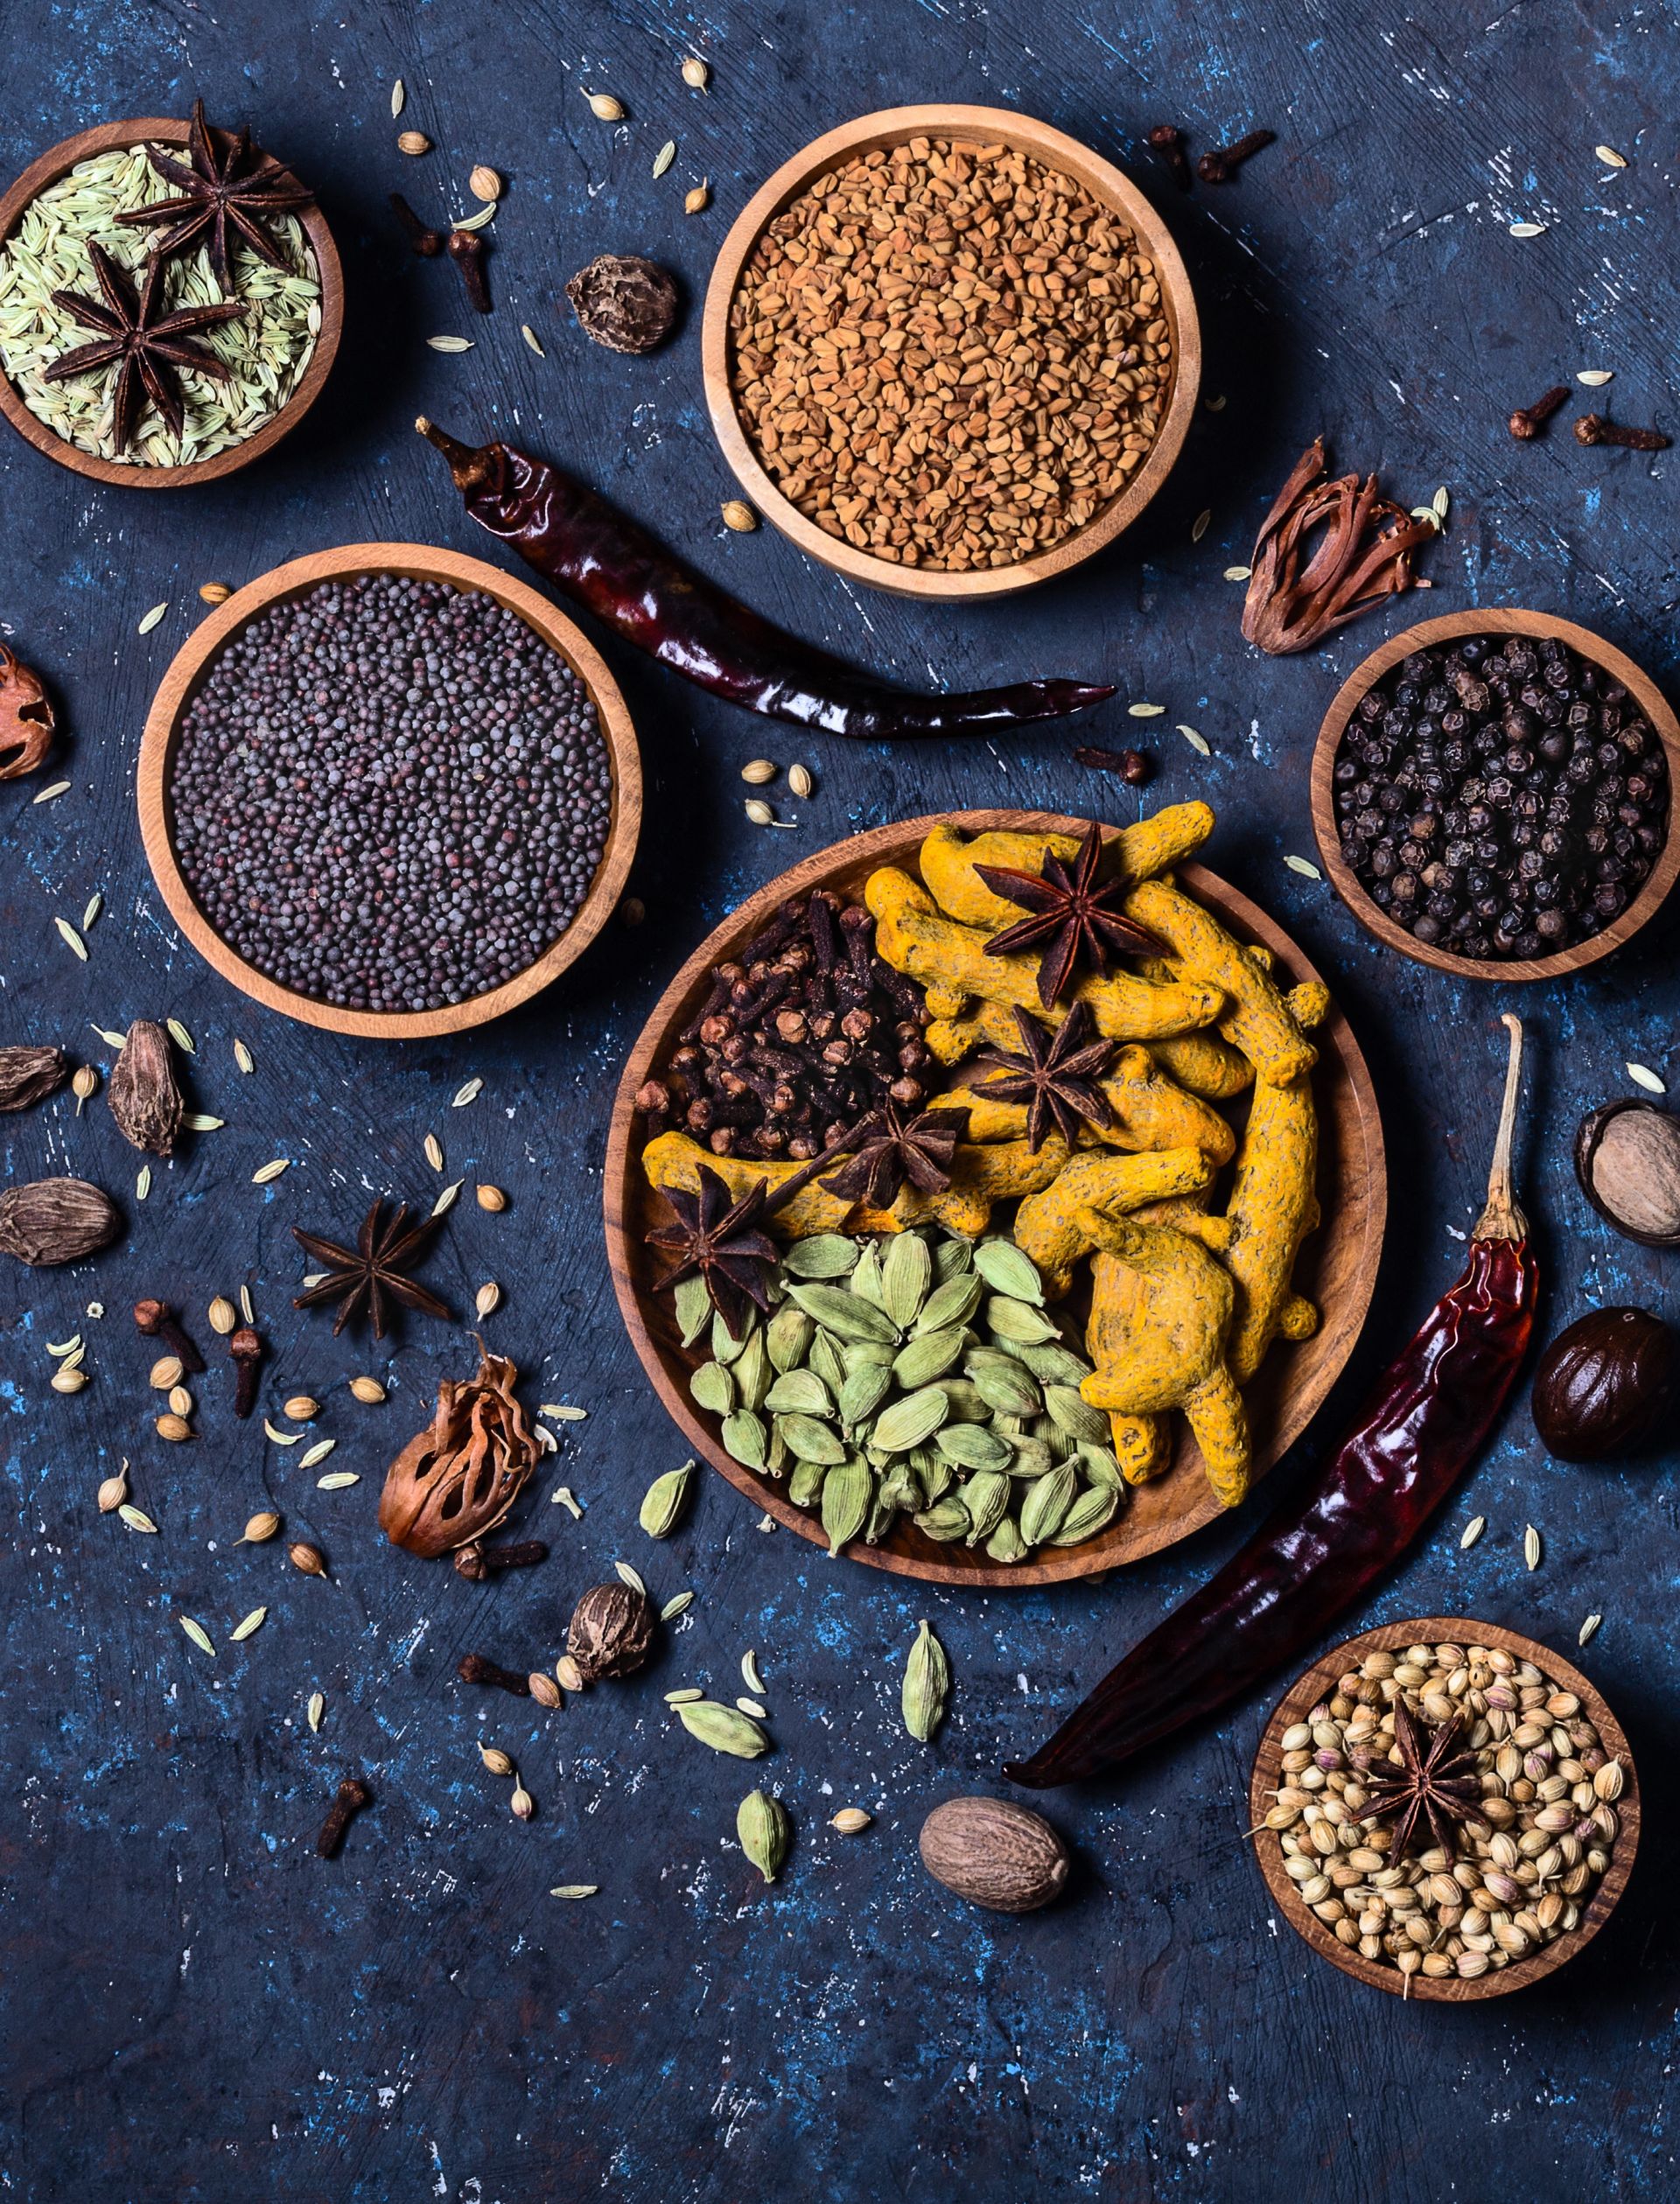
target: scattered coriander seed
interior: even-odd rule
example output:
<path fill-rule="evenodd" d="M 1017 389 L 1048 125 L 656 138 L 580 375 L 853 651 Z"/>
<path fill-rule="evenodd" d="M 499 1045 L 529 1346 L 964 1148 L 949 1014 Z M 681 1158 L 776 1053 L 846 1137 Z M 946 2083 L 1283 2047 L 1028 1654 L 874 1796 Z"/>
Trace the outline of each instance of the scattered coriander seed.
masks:
<path fill-rule="evenodd" d="M 809 798 L 814 793 L 815 780 L 810 770 L 802 763 L 796 763 L 788 769 L 788 786 L 793 795 L 802 800 Z"/>
<path fill-rule="evenodd" d="M 352 1379 L 348 1388 L 354 1398 L 364 1404 L 382 1404 L 388 1399 L 387 1389 L 380 1381 L 366 1375 Z"/>
<path fill-rule="evenodd" d="M 410 157 L 422 157 L 431 150 L 431 141 L 422 132 L 412 129 L 399 133 L 396 142 L 399 151 Z"/>
<path fill-rule="evenodd" d="M 480 1184 L 476 1190 L 477 1205 L 483 1210 L 491 1214 L 500 1214 L 506 1210 L 508 1204 L 507 1194 L 494 1185 Z"/>
<path fill-rule="evenodd" d="M 774 762 L 765 759 L 756 759 L 750 761 L 741 769 L 740 779 L 752 787 L 767 785 L 775 779 L 780 769 Z"/>
<path fill-rule="evenodd" d="M 498 172 L 486 164 L 481 164 L 472 167 L 468 178 L 469 188 L 480 200 L 494 202 L 499 200 L 503 186 L 501 178 Z"/>
<path fill-rule="evenodd" d="M 239 1320 L 238 1312 L 232 1301 L 223 1296 L 217 1295 L 208 1305 L 207 1318 L 213 1330 L 221 1335 L 230 1334 L 237 1326 Z"/>
<path fill-rule="evenodd" d="M 724 502 L 720 509 L 722 518 L 726 528 L 735 533 L 748 533 L 755 531 L 759 526 L 759 517 L 755 510 L 745 500 L 731 500 Z"/>
<path fill-rule="evenodd" d="M 160 1438 L 172 1443 L 180 1443 L 190 1439 L 192 1436 L 191 1426 L 179 1412 L 172 1411 L 158 1417 L 154 1428 Z"/>
<path fill-rule="evenodd" d="M 1486 1518 L 1480 1515 L 1472 1518 L 1466 1526 L 1460 1541 L 1460 1550 L 1468 1550 L 1477 1543 L 1486 1528 Z"/>
<path fill-rule="evenodd" d="M 624 120 L 626 111 L 622 102 L 612 94 L 599 92 L 584 94 L 592 112 L 598 120 L 612 122 Z"/>
<path fill-rule="evenodd" d="M 79 1116 L 86 1102 L 97 1093 L 100 1084 L 100 1076 L 96 1070 L 89 1066 L 78 1067 L 71 1081 L 71 1088 L 78 1104 L 76 1113 Z"/>
<path fill-rule="evenodd" d="M 550 1710 L 556 1709 L 564 1705 L 564 1696 L 557 1683 L 544 1671 L 531 1671 L 528 1677 L 530 1696 L 540 1704 Z"/>
<path fill-rule="evenodd" d="M 573 1693 L 581 1692 L 584 1688 L 584 1681 L 581 1669 L 574 1657 L 568 1654 L 560 1656 L 556 1664 L 556 1678 L 564 1689 Z"/>
<path fill-rule="evenodd" d="M 688 192 L 684 197 L 683 206 L 685 214 L 691 215 L 703 212 L 710 203 L 710 196 L 708 179 L 703 178 L 701 182 Z"/>
<path fill-rule="evenodd" d="M 516 1774 L 515 1764 L 510 1756 L 500 1748 L 481 1744 L 480 1747 L 481 1760 L 486 1769 L 494 1775 L 505 1778 L 512 1777 Z"/>
<path fill-rule="evenodd" d="M 510 1810 L 516 1818 L 528 1822 L 533 1817 L 536 1809 L 536 1803 L 532 1795 L 521 1783 L 516 1786 L 509 1800 Z"/>
<path fill-rule="evenodd" d="M 129 1487 L 126 1474 L 120 1473 L 103 1480 L 98 1487 L 97 1501 L 101 1513 L 113 1513 L 121 1507 L 128 1497 Z"/>
<path fill-rule="evenodd" d="M 225 602 L 234 593 L 228 584 L 218 582 L 208 582 L 200 587 L 199 594 L 202 601 L 214 605 Z"/>
<path fill-rule="evenodd" d="M 500 1287 L 491 1280 L 480 1288 L 475 1298 L 475 1307 L 480 1318 L 487 1318 L 500 1306 L 502 1296 Z"/>
<path fill-rule="evenodd" d="M 288 1558 L 295 1568 L 304 1574 L 326 1578 L 328 1573 L 325 1557 L 318 1549 L 306 1542 L 297 1542 L 288 1548 Z"/>
<path fill-rule="evenodd" d="M 150 1518 L 132 1504 L 123 1503 L 116 1510 L 120 1520 L 132 1530 L 148 1535 L 158 1535 L 158 1526 Z"/>
<path fill-rule="evenodd" d="M 830 1818 L 830 1826 L 844 1836 L 859 1833 L 871 1825 L 873 1817 L 864 1809 L 853 1807 L 840 1809 Z"/>
<path fill-rule="evenodd" d="M 772 806 L 764 801 L 757 799 L 747 799 L 744 804 L 745 814 L 748 820 L 756 825 L 767 827 L 775 824 L 774 814 Z"/>
<path fill-rule="evenodd" d="M 683 82 L 691 88 L 704 91 L 708 87 L 710 71 L 708 63 L 694 54 L 684 59 L 681 66 L 681 73 Z"/>
<path fill-rule="evenodd" d="M 273 1511 L 262 1511 L 248 1518 L 241 1539 L 234 1543 L 265 1543 L 277 1534 L 282 1526 L 282 1517 Z"/>
<path fill-rule="evenodd" d="M 168 1396 L 170 1409 L 176 1417 L 185 1419 L 192 1415 L 193 1404 L 192 1396 L 190 1391 L 185 1385 L 178 1384 L 171 1389 Z"/>
<path fill-rule="evenodd" d="M 178 1357 L 172 1354 L 158 1358 L 152 1365 L 149 1372 L 149 1383 L 155 1389 L 167 1393 L 179 1382 L 183 1375 L 183 1365 Z"/>
<path fill-rule="evenodd" d="M 319 1402 L 312 1396 L 300 1394 L 289 1397 L 284 1404 L 283 1412 L 291 1421 L 306 1423 L 312 1420 L 319 1412 Z"/>

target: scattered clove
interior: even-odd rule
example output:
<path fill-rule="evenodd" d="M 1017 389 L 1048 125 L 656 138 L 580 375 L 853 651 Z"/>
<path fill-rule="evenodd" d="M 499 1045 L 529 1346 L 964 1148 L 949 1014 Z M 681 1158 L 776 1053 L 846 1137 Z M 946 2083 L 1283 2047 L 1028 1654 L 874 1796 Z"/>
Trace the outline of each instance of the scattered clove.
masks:
<path fill-rule="evenodd" d="M 1643 451 L 1656 451 L 1669 449 L 1672 439 L 1656 430 L 1620 426 L 1595 413 L 1590 413 L 1580 417 L 1574 424 L 1574 436 L 1584 446 L 1603 445 Z"/>
<path fill-rule="evenodd" d="M 1074 762 L 1089 768 L 1115 773 L 1129 786 L 1143 787 L 1153 777 L 1153 762 L 1146 754 L 1131 748 L 1117 752 L 1098 747 L 1081 745 L 1071 752 Z"/>
<path fill-rule="evenodd" d="M 1192 178 L 1183 132 L 1175 125 L 1165 123 L 1152 128 L 1148 133 L 1147 143 L 1162 158 L 1180 191 L 1186 192 L 1191 189 Z"/>
<path fill-rule="evenodd" d="M 480 314 L 488 315 L 492 310 L 486 270 L 486 248 L 481 236 L 476 232 L 455 227 L 447 238 L 446 251 L 460 270 L 470 304 Z"/>
<path fill-rule="evenodd" d="M 389 202 L 405 234 L 412 251 L 418 256 L 435 257 L 444 248 L 444 240 L 440 233 L 428 227 L 415 212 L 401 193 L 394 192 L 389 195 Z"/>
<path fill-rule="evenodd" d="M 364 1780 L 354 1775 L 344 1778 L 317 1838 L 316 1849 L 319 1858 L 331 1858 L 337 1855 L 354 1817 L 372 1802 L 373 1794 Z"/>
<path fill-rule="evenodd" d="M 134 1318 L 139 1333 L 145 1337 L 159 1340 L 179 1361 L 184 1370 L 191 1374 L 201 1374 L 206 1368 L 201 1354 L 183 1330 L 169 1305 L 156 1299 L 143 1299 L 134 1305 Z"/>
<path fill-rule="evenodd" d="M 1201 156 L 1197 164 L 1197 173 L 1204 183 L 1214 185 L 1228 181 L 1240 165 L 1260 150 L 1274 143 L 1277 134 L 1268 129 L 1258 129 L 1249 133 L 1227 147 L 1215 149 Z"/>
<path fill-rule="evenodd" d="M 528 1675 L 509 1670 L 480 1655 L 470 1653 L 462 1656 L 458 1665 L 458 1673 L 463 1682 L 471 1685 L 498 1689 L 514 1696 L 529 1697 L 530 1685 Z"/>
<path fill-rule="evenodd" d="M 1519 440 L 1531 440 L 1538 434 L 1542 424 L 1556 413 L 1571 395 L 1568 385 L 1558 385 L 1550 388 L 1530 407 L 1516 409 L 1510 415 L 1508 424 L 1511 436 Z"/>
<path fill-rule="evenodd" d="M 238 1368 L 234 1411 L 236 1418 L 246 1419 L 252 1414 L 257 1400 L 260 1363 L 262 1353 L 262 1342 L 256 1331 L 249 1326 L 241 1326 L 228 1338 L 228 1351 Z"/>
<path fill-rule="evenodd" d="M 549 1557 L 550 1547 L 540 1539 L 487 1546 L 475 1540 L 458 1550 L 452 1558 L 455 1571 L 469 1581 L 480 1582 L 503 1570 L 529 1567 L 543 1563 Z"/>

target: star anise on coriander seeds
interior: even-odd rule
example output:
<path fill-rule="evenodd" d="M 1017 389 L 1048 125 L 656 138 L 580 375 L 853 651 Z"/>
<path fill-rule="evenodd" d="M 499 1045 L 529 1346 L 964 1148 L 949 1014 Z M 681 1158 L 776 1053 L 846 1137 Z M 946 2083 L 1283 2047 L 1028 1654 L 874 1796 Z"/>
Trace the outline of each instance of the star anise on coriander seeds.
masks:
<path fill-rule="evenodd" d="M 970 1114 L 966 1109 L 932 1109 L 913 1116 L 890 1102 L 859 1123 L 848 1142 L 852 1155 L 838 1172 L 821 1182 L 824 1190 L 841 1199 L 882 1209 L 890 1207 L 906 1181 L 924 1193 L 942 1192 L 949 1186 L 956 1147 L 967 1135 Z"/>
<path fill-rule="evenodd" d="M 100 244 L 90 240 L 88 250 L 103 299 L 66 290 L 53 291 L 54 303 L 84 325 L 103 332 L 96 341 L 64 353 L 44 371 L 43 381 L 57 382 L 114 364 L 118 367 L 112 391 L 112 437 L 116 451 L 123 451 L 132 440 L 144 395 L 178 438 L 184 426 L 184 404 L 177 367 L 186 367 L 221 381 L 230 372 L 220 358 L 186 339 L 242 315 L 244 308 L 234 302 L 184 308 L 159 316 L 164 266 L 155 257 L 148 265 L 143 290 L 137 290 L 130 276 Z"/>
<path fill-rule="evenodd" d="M 206 242 L 213 270 L 224 290 L 229 287 L 228 230 L 270 265 L 288 270 L 288 264 L 266 224 L 276 214 L 310 203 L 313 195 L 282 163 L 265 154 L 254 154 L 248 128 L 235 134 L 210 129 L 201 100 L 194 102 L 188 139 L 189 167 L 152 146 L 146 149 L 154 172 L 180 195 L 117 216 L 122 225 L 173 224 L 153 248 L 160 260 Z"/>
<path fill-rule="evenodd" d="M 340 1305 L 333 1326 L 334 1336 L 365 1313 L 370 1318 L 374 1340 L 382 1339 L 397 1305 L 448 1319 L 452 1312 L 438 1296 L 406 1274 L 423 1255 L 438 1221 L 430 1216 L 410 1224 L 408 1205 L 400 1203 L 388 1223 L 383 1221 L 384 1200 L 376 1200 L 363 1221 L 354 1249 L 294 1227 L 294 1235 L 309 1256 L 324 1267 L 326 1275 L 294 1298 L 293 1307 L 303 1308 L 335 1302 Z"/>
<path fill-rule="evenodd" d="M 1016 869 L 976 864 L 975 872 L 995 893 L 1026 908 L 1032 915 L 997 934 L 987 945 L 987 955 L 1001 956 L 1045 942 L 1038 975 L 1040 1004 L 1048 1010 L 1063 990 L 1076 965 L 1082 962 L 1099 974 L 1106 974 L 1111 954 L 1164 955 L 1166 945 L 1111 906 L 1123 891 L 1119 881 L 1099 883 L 1096 878 L 1102 854 L 1101 827 L 1092 822 L 1072 867 L 1047 849 L 1040 876 Z"/>
<path fill-rule="evenodd" d="M 1116 1050 L 1113 1041 L 1089 1039 L 1094 1026 L 1088 1004 L 1080 1000 L 1058 1028 L 1050 1028 L 1018 1006 L 1014 1013 L 1024 1051 L 1019 1055 L 997 1047 L 986 1050 L 982 1062 L 997 1068 L 975 1084 L 974 1093 L 987 1099 L 1026 1104 L 1028 1151 L 1036 1154 L 1053 1129 L 1072 1146 L 1082 1124 L 1109 1127 L 1116 1123 L 1115 1112 L 1097 1081 Z"/>
<path fill-rule="evenodd" d="M 1450 1855 L 1455 1851 L 1455 1825 L 1476 1812 L 1481 1801 L 1478 1755 L 1461 1743 L 1466 1730 L 1461 1715 L 1432 1729 L 1416 1720 L 1399 1697 L 1394 1702 L 1395 1739 L 1403 1760 L 1398 1772 L 1389 1762 L 1374 1768 L 1367 1782 L 1367 1804 L 1362 1821 L 1382 1820 L 1396 1816 L 1390 1849 L 1390 1862 L 1397 1864 L 1410 1847 L 1421 1819 L 1425 1822 L 1436 1845 Z"/>
<path fill-rule="evenodd" d="M 679 1221 L 655 1228 L 646 1235 L 648 1242 L 676 1259 L 657 1284 L 662 1291 L 696 1274 L 703 1279 L 712 1305 L 733 1338 L 742 1339 L 748 1300 L 764 1311 L 769 1306 L 767 1276 L 778 1259 L 774 1243 L 756 1228 L 766 1201 L 766 1181 L 758 1179 L 745 1195 L 732 1203 L 729 1185 L 716 1172 L 704 1165 L 698 1167 L 698 1193 L 668 1186 L 662 1191 Z"/>

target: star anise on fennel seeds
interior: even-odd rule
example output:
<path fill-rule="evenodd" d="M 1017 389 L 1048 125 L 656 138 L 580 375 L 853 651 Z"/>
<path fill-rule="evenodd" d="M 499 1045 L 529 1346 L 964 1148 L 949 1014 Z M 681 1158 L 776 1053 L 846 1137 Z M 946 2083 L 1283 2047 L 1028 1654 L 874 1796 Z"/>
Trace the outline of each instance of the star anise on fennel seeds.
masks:
<path fill-rule="evenodd" d="M 769 1307 L 768 1277 L 778 1259 L 774 1243 L 757 1227 L 765 1207 L 766 1181 L 758 1179 L 745 1195 L 732 1201 L 728 1184 L 704 1165 L 697 1167 L 698 1191 L 667 1186 L 662 1191 L 678 1221 L 657 1228 L 646 1235 L 648 1243 L 676 1260 L 657 1284 L 662 1291 L 696 1275 L 704 1281 L 710 1300 L 732 1337 L 742 1339 L 748 1301 L 763 1312 Z"/>
<path fill-rule="evenodd" d="M 227 380 L 230 370 L 214 353 L 187 339 L 241 315 L 244 309 L 235 302 L 183 308 L 168 314 L 159 314 L 165 267 L 155 257 L 148 264 L 142 290 L 102 245 L 90 240 L 88 250 L 102 298 L 67 290 L 54 290 L 54 304 L 85 326 L 102 332 L 95 341 L 64 353 L 44 371 L 43 380 L 55 383 L 115 364 L 117 369 L 112 392 L 112 439 L 118 452 L 127 448 L 137 425 L 144 395 L 178 438 L 184 426 L 184 403 L 177 368 L 185 367 L 219 381 Z"/>
<path fill-rule="evenodd" d="M 1397 1863 L 1412 1845 L 1420 1821 L 1425 1823 L 1435 1844 L 1450 1855 L 1455 1851 L 1455 1825 L 1478 1811 L 1481 1798 L 1477 1753 L 1464 1746 L 1465 1723 L 1460 1715 L 1432 1729 L 1417 1721 L 1400 1697 L 1394 1701 L 1395 1739 L 1403 1763 L 1396 1771 L 1390 1761 L 1380 1764 L 1368 1776 L 1364 1821 L 1396 1819 L 1389 1852 L 1391 1862 Z"/>
<path fill-rule="evenodd" d="M 273 217 L 311 202 L 313 194 L 279 161 L 252 150 L 248 128 L 235 134 L 211 129 L 206 122 L 202 100 L 194 102 L 188 138 L 189 166 L 152 146 L 146 149 L 152 169 L 178 195 L 119 215 L 118 221 L 126 225 L 172 224 L 153 249 L 159 259 L 206 244 L 213 269 L 224 290 L 230 286 L 229 232 L 269 264 L 284 270 L 289 267 L 267 224 Z"/>
<path fill-rule="evenodd" d="M 1036 1154 L 1053 1129 L 1072 1146 L 1082 1125 L 1113 1126 L 1116 1113 L 1097 1081 L 1114 1053 L 1114 1042 L 1089 1038 L 1094 1026 L 1088 1004 L 1080 1000 L 1059 1026 L 1051 1029 L 1018 1006 L 1014 1013 L 1023 1047 L 1019 1054 L 997 1048 L 987 1050 L 982 1062 L 993 1068 L 975 1082 L 974 1092 L 984 1098 L 1026 1105 L 1028 1151 Z"/>
<path fill-rule="evenodd" d="M 889 1102 L 860 1122 L 846 1138 L 852 1155 L 838 1172 L 821 1182 L 824 1190 L 840 1199 L 882 1209 L 890 1207 L 906 1181 L 924 1194 L 942 1192 L 949 1186 L 956 1147 L 968 1132 L 969 1115 L 967 1109 L 932 1109 L 913 1115 Z"/>
<path fill-rule="evenodd" d="M 375 1200 L 362 1223 L 354 1249 L 294 1227 L 294 1235 L 308 1256 L 324 1268 L 325 1275 L 293 1299 L 297 1309 L 338 1302 L 334 1336 L 365 1314 L 370 1319 L 374 1340 L 382 1340 L 398 1305 L 449 1319 L 452 1313 L 445 1302 L 407 1274 L 425 1252 L 438 1220 L 429 1216 L 410 1224 L 407 1204 L 399 1204 L 388 1223 L 384 1219 L 384 1200 Z"/>
<path fill-rule="evenodd" d="M 1032 913 L 990 940 L 986 954 L 998 957 L 1044 943 L 1038 975 L 1038 990 L 1042 1006 L 1051 1008 L 1081 962 L 1100 975 L 1107 972 L 1111 955 L 1159 955 L 1166 945 L 1112 906 L 1123 891 L 1120 881 L 1099 883 L 1096 877 L 1102 854 L 1101 827 L 1092 822 L 1071 866 L 1054 851 L 1046 850 L 1040 875 L 1012 868 L 976 864 L 975 872 L 993 892 Z"/>

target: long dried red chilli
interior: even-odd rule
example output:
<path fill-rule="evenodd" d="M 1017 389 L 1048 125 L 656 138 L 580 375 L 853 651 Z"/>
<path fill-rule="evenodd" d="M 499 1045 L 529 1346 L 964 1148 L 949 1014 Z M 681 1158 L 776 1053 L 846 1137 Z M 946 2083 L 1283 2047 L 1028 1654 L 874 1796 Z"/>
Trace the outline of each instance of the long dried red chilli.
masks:
<path fill-rule="evenodd" d="M 1521 1060 L 1521 1024 L 1508 1013 L 1511 1050 L 1487 1205 L 1474 1229 L 1466 1269 L 1379 1382 L 1366 1412 L 1312 1483 L 1278 1508 L 1233 1560 L 1121 1661 L 1035 1756 L 1004 1770 L 1016 1782 L 1045 1788 L 1094 1776 L 1225 1705 L 1309 1647 L 1405 1552 L 1484 1444 L 1507 1400 L 1531 1335 L 1538 1279 L 1525 1220 L 1511 1193 L 1510 1153 Z"/>
<path fill-rule="evenodd" d="M 780 630 L 674 556 L 652 535 L 563 470 L 500 443 L 468 448 L 422 416 L 416 427 L 444 456 L 472 518 L 511 548 L 547 580 L 659 661 L 735 704 L 806 727 L 864 740 L 987 734 L 1071 714 L 1113 696 L 1114 687 L 1048 678 L 974 692 L 926 696 L 895 689 Z"/>

